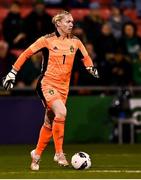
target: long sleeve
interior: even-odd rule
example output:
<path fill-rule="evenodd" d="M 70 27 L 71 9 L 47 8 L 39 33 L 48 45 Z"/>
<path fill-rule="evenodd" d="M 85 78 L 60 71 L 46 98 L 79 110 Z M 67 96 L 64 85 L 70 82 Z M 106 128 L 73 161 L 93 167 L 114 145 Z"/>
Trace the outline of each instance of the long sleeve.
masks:
<path fill-rule="evenodd" d="M 93 62 L 89 55 L 88 54 L 88 53 L 86 49 L 80 40 L 79 42 L 78 40 L 78 47 L 82 54 L 83 58 L 82 57 L 82 62 L 83 62 L 85 67 L 92 66 L 93 66 Z"/>
<path fill-rule="evenodd" d="M 28 59 L 34 54 L 43 48 L 46 47 L 48 48 L 48 44 L 46 39 L 43 37 L 40 38 L 36 41 L 30 46 L 22 53 L 21 54 L 16 61 L 13 66 L 13 68 L 17 71 L 21 70 L 20 69 L 27 59 Z"/>

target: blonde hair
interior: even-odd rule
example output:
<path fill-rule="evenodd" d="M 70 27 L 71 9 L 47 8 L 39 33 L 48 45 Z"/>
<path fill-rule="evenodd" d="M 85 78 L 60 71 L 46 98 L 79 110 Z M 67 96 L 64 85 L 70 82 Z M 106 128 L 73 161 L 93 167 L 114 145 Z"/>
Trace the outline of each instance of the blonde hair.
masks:
<path fill-rule="evenodd" d="M 61 21 L 64 17 L 66 15 L 70 15 L 70 12 L 64 10 L 60 12 L 55 15 L 52 19 L 52 23 L 56 25 L 57 23 L 57 21 Z"/>

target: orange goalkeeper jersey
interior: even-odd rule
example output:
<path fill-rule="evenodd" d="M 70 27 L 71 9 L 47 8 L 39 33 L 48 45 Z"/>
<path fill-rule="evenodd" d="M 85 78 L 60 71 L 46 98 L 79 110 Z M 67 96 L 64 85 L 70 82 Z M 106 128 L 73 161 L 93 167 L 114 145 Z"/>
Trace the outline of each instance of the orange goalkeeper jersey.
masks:
<path fill-rule="evenodd" d="M 13 66 L 14 69 L 18 71 L 26 60 L 32 55 L 40 51 L 42 51 L 43 57 L 42 66 L 42 70 L 43 78 L 41 82 L 44 87 L 45 84 L 49 84 L 59 89 L 65 90 L 68 91 L 71 73 L 76 52 L 80 51 L 82 55 L 82 60 L 85 66 L 93 66 L 93 63 L 81 41 L 75 36 L 71 35 L 65 38 L 61 37 L 58 32 L 54 32 L 54 33 L 47 35 L 41 37 L 25 50 L 19 57 Z"/>

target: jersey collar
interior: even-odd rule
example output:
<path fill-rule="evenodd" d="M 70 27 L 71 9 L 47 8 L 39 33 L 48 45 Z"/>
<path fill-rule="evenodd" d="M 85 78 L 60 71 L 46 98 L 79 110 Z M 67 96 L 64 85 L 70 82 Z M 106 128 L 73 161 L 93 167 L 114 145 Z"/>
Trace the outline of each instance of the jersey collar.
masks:
<path fill-rule="evenodd" d="M 58 29 L 55 29 L 55 33 L 57 37 L 60 37 L 60 35 L 58 31 L 56 30 Z"/>
<path fill-rule="evenodd" d="M 55 33 L 57 37 L 60 37 L 61 36 L 57 30 L 58 29 L 55 29 Z M 73 35 L 71 34 L 69 35 L 67 35 L 68 40 L 70 37 L 71 39 Z"/>

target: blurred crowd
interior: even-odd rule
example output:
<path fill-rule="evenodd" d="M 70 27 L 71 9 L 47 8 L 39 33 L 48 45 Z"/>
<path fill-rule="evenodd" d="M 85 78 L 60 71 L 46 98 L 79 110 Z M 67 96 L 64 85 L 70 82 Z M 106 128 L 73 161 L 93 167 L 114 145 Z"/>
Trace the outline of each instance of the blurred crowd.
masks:
<path fill-rule="evenodd" d="M 21 15 L 21 9 L 22 5 L 20 0 L 12 1 L 8 0 L 10 5 L 8 13 L 1 23 L 0 57 L 0 79 L 5 76 L 21 52 L 38 38 L 43 35 L 53 32 L 54 28 L 51 21 L 52 17 L 46 10 L 47 7 L 62 7 L 68 10 L 71 8 L 87 8 L 88 12 L 81 20 L 75 19 L 75 22 L 73 32 L 84 43 L 89 54 L 93 60 L 95 65 L 98 69 L 100 75 L 100 79 L 95 79 L 88 74 L 83 65 L 79 55 L 76 57 L 72 73 L 71 86 L 99 86 L 141 86 L 141 37 L 138 31 L 137 23 L 133 21 L 133 19 L 123 13 L 125 9 L 136 9 L 138 21 L 141 23 L 141 0 L 115 0 L 107 1 L 107 5 L 110 10 L 110 15 L 107 19 L 100 15 L 101 4 L 97 1 L 87 0 L 72 0 L 68 1 L 64 0 L 45 0 L 29 1 L 33 3 L 32 11 L 28 15 L 23 18 Z M 22 88 L 29 86 L 35 87 L 40 73 L 41 63 L 41 53 L 38 53 L 30 58 L 31 59 L 24 64 L 18 76 L 16 85 Z"/>

